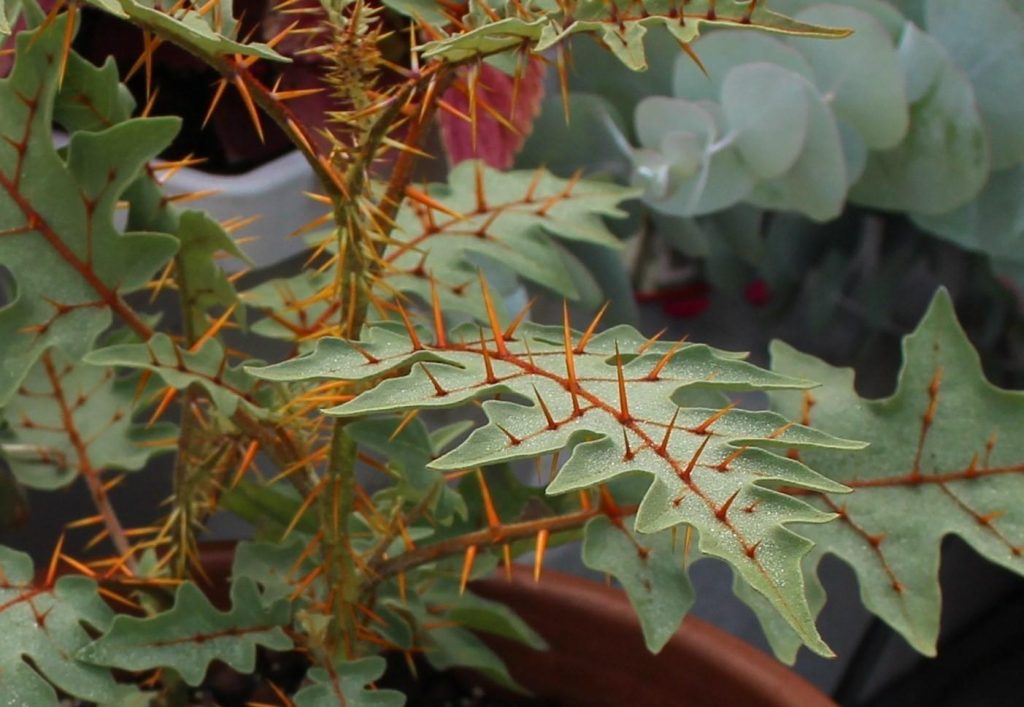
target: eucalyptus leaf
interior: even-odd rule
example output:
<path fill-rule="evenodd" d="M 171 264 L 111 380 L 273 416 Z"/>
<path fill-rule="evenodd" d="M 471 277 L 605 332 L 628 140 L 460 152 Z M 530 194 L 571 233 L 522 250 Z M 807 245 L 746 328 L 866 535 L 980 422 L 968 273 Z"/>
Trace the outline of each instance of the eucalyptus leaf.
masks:
<path fill-rule="evenodd" d="M 872 207 L 935 214 L 949 211 L 973 199 L 983 187 L 991 166 L 990 153 L 984 122 L 978 110 L 972 86 L 937 40 L 908 23 L 900 42 L 899 57 L 908 77 L 927 77 L 932 80 L 910 79 L 908 94 L 919 97 L 911 104 L 911 123 L 906 139 L 894 149 L 870 153 L 864 173 L 850 191 L 850 200 Z"/>
<path fill-rule="evenodd" d="M 970 0 L 926 0 L 925 7 L 927 31 L 946 49 L 955 63 L 969 76 L 992 148 L 993 169 L 1004 169 L 1024 161 L 1024 132 L 1021 128 L 1021 118 L 1024 114 L 1024 73 L 1019 69 L 1024 63 L 1024 5 L 1003 0 L 988 0 L 981 2 Z"/>

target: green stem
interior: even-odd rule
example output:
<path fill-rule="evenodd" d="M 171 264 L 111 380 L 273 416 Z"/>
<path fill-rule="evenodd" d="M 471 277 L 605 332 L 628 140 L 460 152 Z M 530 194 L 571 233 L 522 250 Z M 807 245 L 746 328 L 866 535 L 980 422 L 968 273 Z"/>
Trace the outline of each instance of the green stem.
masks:
<path fill-rule="evenodd" d="M 333 621 L 328 632 L 328 649 L 333 654 L 341 647 L 347 655 L 354 657 L 356 620 L 354 608 L 358 600 L 359 582 L 348 530 L 348 523 L 354 507 L 356 482 L 355 477 L 356 443 L 346 432 L 342 424 L 334 424 L 327 470 L 328 480 L 318 505 L 319 524 L 323 533 L 324 572 L 332 592 L 331 610 Z"/>

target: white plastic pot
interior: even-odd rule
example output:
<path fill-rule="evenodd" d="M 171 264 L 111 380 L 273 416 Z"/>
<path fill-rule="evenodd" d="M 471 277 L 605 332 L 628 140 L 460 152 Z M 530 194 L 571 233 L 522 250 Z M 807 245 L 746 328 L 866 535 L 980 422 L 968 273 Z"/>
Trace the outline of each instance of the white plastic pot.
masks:
<path fill-rule="evenodd" d="M 173 174 L 164 185 L 169 194 L 215 191 L 210 195 L 182 205 L 187 208 L 205 211 L 217 221 L 260 214 L 259 220 L 233 233 L 236 238 L 245 239 L 241 247 L 256 268 L 266 267 L 298 253 L 308 247 L 304 240 L 291 234 L 325 213 L 325 206 L 316 202 L 305 194 L 320 192 L 318 183 L 302 154 L 293 151 L 246 173 L 238 175 L 217 175 L 186 167 Z M 234 259 L 224 261 L 225 270 L 236 271 L 246 265 Z"/>

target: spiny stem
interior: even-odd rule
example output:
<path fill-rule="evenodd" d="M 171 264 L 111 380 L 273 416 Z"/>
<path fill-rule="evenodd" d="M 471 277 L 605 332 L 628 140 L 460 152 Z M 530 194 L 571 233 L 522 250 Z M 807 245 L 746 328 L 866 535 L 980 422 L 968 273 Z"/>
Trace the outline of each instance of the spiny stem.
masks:
<path fill-rule="evenodd" d="M 393 558 L 371 565 L 370 583 L 377 584 L 389 578 L 414 568 L 449 556 L 462 554 L 471 546 L 483 547 L 494 546 L 536 536 L 540 531 L 557 532 L 578 528 L 594 517 L 611 514 L 611 509 L 600 505 L 569 513 L 472 531 L 421 547 Z M 625 517 L 636 512 L 635 506 L 616 509 L 619 517 Z"/>
<path fill-rule="evenodd" d="M 333 427 L 327 472 L 329 481 L 321 495 L 318 506 L 320 528 L 324 534 L 322 544 L 325 566 L 325 576 L 334 598 L 331 608 L 333 619 L 328 635 L 329 649 L 333 654 L 340 647 L 351 656 L 355 642 L 354 606 L 358 600 L 359 584 L 348 531 L 348 521 L 354 507 L 355 491 L 355 461 L 357 454 L 357 444 L 345 430 L 344 425 L 336 423 Z"/>

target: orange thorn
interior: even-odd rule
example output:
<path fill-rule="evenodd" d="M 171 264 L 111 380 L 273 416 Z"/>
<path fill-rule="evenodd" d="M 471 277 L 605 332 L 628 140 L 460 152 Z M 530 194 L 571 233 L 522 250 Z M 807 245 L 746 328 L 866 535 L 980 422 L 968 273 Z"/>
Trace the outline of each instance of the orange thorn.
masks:
<path fill-rule="evenodd" d="M 505 434 L 509 441 L 511 446 L 518 446 L 523 441 L 517 437 L 504 427 L 498 423 L 494 423 L 495 426 Z"/>
<path fill-rule="evenodd" d="M 624 440 L 625 452 L 624 456 L 623 461 L 632 461 L 635 456 L 635 451 L 631 447 L 625 428 L 622 428 L 623 440 Z"/>
<path fill-rule="evenodd" d="M 484 175 L 482 161 L 476 161 L 474 167 L 475 194 L 476 198 L 476 205 L 477 211 L 481 213 L 487 210 L 488 208 L 485 192 Z"/>
<path fill-rule="evenodd" d="M 453 218 L 461 220 L 465 218 L 462 214 L 447 206 L 428 194 L 412 186 L 407 186 L 405 192 L 406 196 L 412 200 L 423 205 L 430 209 L 439 211 Z"/>
<path fill-rule="evenodd" d="M 698 67 L 705 76 L 708 76 L 708 72 L 706 67 L 703 62 L 689 43 L 677 42 L 682 50 Z"/>
<path fill-rule="evenodd" d="M 407 585 L 407 579 L 404 572 L 400 572 L 397 577 L 399 596 L 403 604 L 408 604 Z"/>
<path fill-rule="evenodd" d="M 421 362 L 420 363 L 421 368 L 435 388 L 436 393 L 436 397 L 443 397 L 448 395 L 448 392 L 440 384 L 436 378 L 426 367 L 425 363 Z"/>
<path fill-rule="evenodd" d="M 156 409 L 154 411 L 146 425 L 147 428 L 152 426 L 163 414 L 177 395 L 178 390 L 172 387 L 168 387 Z"/>
<path fill-rule="evenodd" d="M 296 20 L 283 29 L 275 36 L 265 41 L 267 46 L 272 48 L 288 36 L 292 31 L 298 27 L 302 20 Z"/>
<path fill-rule="evenodd" d="M 594 334 L 599 323 L 610 305 L 610 301 L 607 301 L 599 310 L 581 338 L 574 350 L 575 354 L 584 354 L 586 346 Z"/>
<path fill-rule="evenodd" d="M 516 331 L 523 322 L 537 300 L 537 296 L 533 296 L 529 301 L 520 311 L 515 317 L 504 333 L 504 339 L 507 340 L 513 339 Z"/>
<path fill-rule="evenodd" d="M 660 330 L 646 340 L 639 348 L 637 352 L 639 354 L 643 354 L 652 346 L 664 336 L 668 329 L 665 327 Z"/>
<path fill-rule="evenodd" d="M 471 148 L 475 153 L 477 148 L 478 128 L 478 95 L 480 66 L 479 62 L 470 68 L 466 82 L 468 93 L 468 98 L 471 132 Z"/>
<path fill-rule="evenodd" d="M 710 427 L 719 420 L 736 407 L 736 402 L 731 402 L 710 416 L 697 427 L 692 430 L 693 433 L 703 435 L 707 434 Z"/>
<path fill-rule="evenodd" d="M 227 79 L 220 79 L 217 84 L 214 94 L 202 123 L 202 128 L 205 128 L 224 94 L 227 87 Z"/>
<path fill-rule="evenodd" d="M 566 54 L 563 45 L 558 46 L 556 64 L 560 87 L 561 96 L 566 124 L 568 125 L 570 121 L 569 81 L 568 80 Z"/>
<path fill-rule="evenodd" d="M 578 495 L 580 503 L 580 509 L 584 511 L 589 511 L 592 507 L 591 498 L 589 492 L 585 490 L 580 490 Z"/>
<path fill-rule="evenodd" d="M 62 47 L 62 53 L 58 73 L 58 87 L 62 86 L 66 72 L 67 65 L 72 49 L 72 43 L 74 35 L 76 17 L 78 8 L 77 3 L 73 2 L 68 2 Z"/>
<path fill-rule="evenodd" d="M 46 577 L 44 581 L 44 586 L 48 587 L 52 587 L 56 576 L 56 572 L 66 535 L 62 532 L 58 540 L 51 557 Z"/>
<path fill-rule="evenodd" d="M 442 309 L 435 279 L 431 276 L 430 281 L 431 293 L 432 311 L 435 333 L 436 345 L 439 347 L 445 347 L 448 345 Z"/>
<path fill-rule="evenodd" d="M 618 389 L 620 401 L 620 413 L 619 418 L 621 422 L 629 421 L 631 417 L 628 407 L 627 391 L 625 383 L 624 372 L 621 355 L 616 341 L 615 346 L 618 385 Z"/>
<path fill-rule="evenodd" d="M 238 469 L 231 481 L 229 488 L 235 488 L 243 477 L 255 458 L 259 448 L 259 442 L 253 439 L 248 446 L 240 461 Z"/>
<path fill-rule="evenodd" d="M 489 528 L 496 530 L 501 527 L 501 522 L 493 503 L 491 494 L 481 469 L 477 468 L 477 476 L 480 487 L 483 502 Z"/>
<path fill-rule="evenodd" d="M 736 489 L 720 507 L 716 510 L 715 515 L 718 520 L 725 521 L 729 510 L 731 506 L 739 494 L 742 489 Z"/>
<path fill-rule="evenodd" d="M 502 330 L 500 326 L 495 308 L 486 282 L 482 272 L 478 270 L 478 275 L 485 307 L 494 338 L 499 357 L 507 357 L 509 353 L 505 344 Z"/>
<path fill-rule="evenodd" d="M 547 429 L 552 430 L 557 429 L 558 424 L 554 419 L 549 409 L 535 385 L 533 385 L 533 389 L 540 407 L 546 419 L 547 425 Z"/>
<path fill-rule="evenodd" d="M 477 546 L 473 545 L 468 547 L 465 553 L 463 565 L 461 573 L 459 591 L 460 595 L 464 594 L 473 566 L 477 552 Z"/>
<path fill-rule="evenodd" d="M 318 496 L 322 493 L 331 477 L 325 476 L 319 481 L 309 493 L 292 518 L 282 534 L 281 539 L 283 542 L 288 537 L 298 524 L 304 515 L 309 509 Z"/>
<path fill-rule="evenodd" d="M 647 380 L 654 381 L 658 380 L 661 373 L 664 368 L 675 355 L 682 347 L 686 340 L 685 336 L 684 338 L 672 346 L 662 357 L 647 376 Z M 652 339 L 649 343 L 653 343 Z"/>
<path fill-rule="evenodd" d="M 318 577 L 322 574 L 324 569 L 322 565 L 318 565 L 299 581 L 289 597 L 289 601 L 295 602 L 306 590 L 312 583 Z"/>
<path fill-rule="evenodd" d="M 511 548 L 508 543 L 504 543 L 502 547 L 504 572 L 505 572 L 505 577 L 507 581 L 511 581 L 512 577 L 512 565 Z"/>
<path fill-rule="evenodd" d="M 158 87 L 150 93 L 146 103 L 141 112 L 139 117 L 150 117 L 151 114 L 155 106 L 156 101 L 159 95 L 159 87 Z M 165 181 L 171 176 L 179 170 L 175 169 L 161 181 Z"/>
<path fill-rule="evenodd" d="M 68 523 L 64 525 L 65 530 L 75 529 L 99 524 L 103 522 L 103 516 L 98 514 L 97 515 L 91 516 L 74 521 Z"/>
<path fill-rule="evenodd" d="M 709 436 L 704 438 L 701 444 L 689 461 L 686 467 L 680 475 L 680 477 L 684 482 L 689 483 L 692 473 L 698 462 L 711 437 Z"/>
<path fill-rule="evenodd" d="M 399 423 L 391 434 L 388 439 L 389 442 L 397 438 L 405 429 L 417 416 L 419 412 L 419 409 L 413 409 L 406 412 Z"/>
<path fill-rule="evenodd" d="M 482 329 L 480 328 L 479 333 L 480 339 L 481 351 L 484 361 L 486 377 L 486 383 L 491 384 L 498 382 L 498 380 L 494 372 L 488 348 L 487 348 Z"/>
<path fill-rule="evenodd" d="M 677 407 L 667 427 L 662 440 L 657 450 L 660 455 L 664 455 L 666 452 L 670 437 L 675 425 L 680 409 L 681 408 Z"/>
<path fill-rule="evenodd" d="M 297 89 L 285 91 L 274 91 L 273 96 L 276 100 L 284 102 L 285 101 L 316 95 L 324 92 L 325 88 L 311 88 L 309 89 Z"/>
<path fill-rule="evenodd" d="M 265 142 L 263 130 L 258 111 L 250 93 L 241 75 L 235 77 L 234 83 L 242 98 L 261 144 Z"/>
<path fill-rule="evenodd" d="M 218 319 L 188 348 L 190 352 L 198 351 L 208 341 L 220 331 L 224 326 L 237 307 L 237 303 L 232 303 Z"/>
<path fill-rule="evenodd" d="M 517 51 L 516 65 L 513 76 L 513 84 L 510 101 L 509 119 L 514 120 L 516 112 L 522 78 L 527 69 L 526 65 L 529 59 L 528 52 Z"/>
<path fill-rule="evenodd" d="M 614 519 L 620 518 L 622 514 L 621 510 L 615 500 L 606 484 L 601 484 L 599 488 L 601 500 L 601 507 L 605 513 Z"/>
<path fill-rule="evenodd" d="M 410 339 L 414 351 L 418 351 L 424 348 L 412 323 L 408 313 L 400 301 L 396 301 L 396 306 L 403 321 Z"/>
<path fill-rule="evenodd" d="M 534 570 L 534 581 L 538 583 L 541 575 L 544 553 L 545 553 L 549 537 L 549 530 L 546 527 L 538 532 L 536 542 Z"/>
<path fill-rule="evenodd" d="M 750 448 L 748 446 L 744 446 L 737 449 L 721 462 L 717 467 L 719 471 L 727 471 L 730 465 Z"/>
<path fill-rule="evenodd" d="M 540 184 L 545 172 L 542 168 L 537 168 L 531 178 L 531 181 L 523 198 L 524 202 L 528 203 L 534 200 L 536 191 Z"/>
<path fill-rule="evenodd" d="M 563 329 L 565 360 L 567 371 L 567 384 L 572 400 L 574 417 L 578 416 L 582 414 L 577 395 L 578 382 L 576 377 L 572 344 L 572 340 L 567 303 L 563 299 Z"/>

